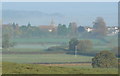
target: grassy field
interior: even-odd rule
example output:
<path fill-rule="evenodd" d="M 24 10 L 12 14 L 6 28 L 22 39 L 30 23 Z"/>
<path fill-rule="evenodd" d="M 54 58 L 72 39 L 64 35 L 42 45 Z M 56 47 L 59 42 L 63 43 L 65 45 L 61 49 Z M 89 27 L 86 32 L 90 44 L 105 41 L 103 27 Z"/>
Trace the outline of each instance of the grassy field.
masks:
<path fill-rule="evenodd" d="M 67 62 L 91 62 L 92 57 L 90 56 L 86 56 L 78 55 L 76 58 L 74 55 L 64 54 L 3 54 L 2 58 L 4 62 L 5 61 L 11 62 L 22 63 L 60 63 L 64 62 L 62 63 Z"/>
<path fill-rule="evenodd" d="M 61 38 L 16 38 L 11 40 L 14 42 L 19 43 L 53 43 L 57 42 L 62 43 L 62 42 L 66 43 L 71 39 Z"/>
<path fill-rule="evenodd" d="M 53 53 L 44 54 L 40 53 L 42 52 L 46 53 L 45 48 L 46 49 L 52 46 L 57 46 L 61 45 L 63 46 L 67 46 L 70 39 L 62 38 L 29 38 L 16 38 L 18 39 L 13 39 L 12 41 L 17 43 L 17 45 L 9 49 L 9 51 L 5 49 L 4 49 L 1 51 L 8 52 L 8 53 L 9 54 L 4 54 L 2 55 L 2 59 L 4 63 L 3 64 L 3 73 L 6 74 L 47 74 L 45 73 L 52 74 L 117 74 L 117 69 L 113 68 L 109 69 L 92 68 L 92 66 L 90 65 L 84 65 L 86 66 L 80 65 L 72 66 L 68 65 L 58 66 L 46 66 L 39 64 L 28 64 L 31 63 L 59 63 L 82 62 L 91 62 L 92 58 L 93 58 L 92 56 L 78 55 L 75 57 L 74 55 L 68 54 L 51 54 Z M 93 48 L 95 48 L 91 51 L 95 53 L 104 50 L 110 50 L 114 47 L 118 45 L 116 37 L 106 37 L 106 39 L 110 42 L 108 43 L 107 43 L 98 39 L 88 39 L 91 40 L 93 43 Z M 26 54 L 29 53 L 31 52 L 37 52 L 34 54 Z M 23 52 L 22 54 L 19 54 L 19 52 Z M 13 53 L 15 52 L 18 52 L 18 54 Z M 83 40 L 82 38 L 79 40 Z M 11 53 L 10 55 L 9 53 L 10 51 Z M 25 54 L 23 53 L 25 52 L 27 53 Z"/>
<path fill-rule="evenodd" d="M 55 46 L 59 46 L 61 44 L 34 44 L 30 43 L 32 44 L 18 44 L 15 46 L 13 47 L 15 48 L 19 48 L 20 49 L 24 48 L 33 49 L 47 49 L 49 47 Z"/>
<path fill-rule="evenodd" d="M 17 62 L 20 63 L 33 63 L 40 62 L 38 63 L 54 62 L 91 62 L 92 57 L 90 56 L 86 56 L 78 55 L 75 59 L 75 56 L 74 55 L 66 54 L 16 54 L 12 53 L 14 54 L 3 54 L 3 61 Z M 14 46 L 16 47 L 10 48 L 8 52 L 48 52 L 43 50 L 46 49 L 49 47 L 54 46 L 58 46 L 62 44 L 56 44 L 58 41 L 58 43 L 60 42 L 67 43 L 67 46 L 70 39 L 62 38 L 20 38 L 22 39 L 17 38 L 15 39 L 14 39 L 11 41 L 18 43 L 18 45 Z M 111 50 L 111 48 L 117 45 L 117 38 L 115 37 L 107 37 L 105 38 L 111 42 L 109 43 L 105 43 L 105 42 L 98 39 L 88 39 L 91 40 L 94 44 L 94 49 L 91 51 L 94 52 L 95 50 L 95 53 L 103 50 Z M 8 51 L 6 50 L 2 49 L 4 50 L 2 51 Z M 41 43 L 42 41 L 42 45 Z M 82 38 L 81 39 L 82 41 Z M 49 43 L 50 42 L 52 43 Z"/>
<path fill-rule="evenodd" d="M 9 48 L 9 50 L 7 49 L 2 49 L 3 52 L 40 52 L 45 51 L 38 48 Z"/>
<path fill-rule="evenodd" d="M 17 38 L 10 40 L 17 43 L 29 43 L 27 44 L 33 43 L 31 44 L 36 43 L 68 43 L 70 39 L 71 38 Z M 77 38 L 80 40 L 91 40 L 92 41 L 94 45 L 104 45 L 107 43 L 104 41 L 99 39 L 85 38 Z M 116 45 L 117 39 L 118 41 L 117 37 L 107 37 L 104 39 L 111 42 L 111 40 L 113 44 L 113 41 Z"/>
<path fill-rule="evenodd" d="M 70 67 L 72 68 L 68 67 L 70 68 L 65 67 L 51 66 L 45 66 L 38 64 L 20 64 L 12 63 L 4 62 L 3 65 L 3 71 L 2 69 L 3 74 L 118 74 L 118 69 L 116 68 L 108 68 L 110 69 L 106 68 L 74 68 Z M 11 69 L 12 67 L 12 71 Z"/>
<path fill-rule="evenodd" d="M 39 51 L 43 51 L 43 50 L 53 46 L 62 46 L 60 45 L 64 46 L 68 46 L 69 42 L 70 39 L 64 38 L 15 38 L 17 39 L 13 39 L 12 41 L 17 43 L 14 47 L 9 50 L 11 51 L 24 52 Z M 108 42 L 109 40 L 109 43 L 107 43 L 99 39 L 88 39 L 91 40 L 93 43 L 93 51 L 99 51 L 106 50 L 110 50 L 115 47 L 118 46 L 118 41 L 116 37 L 107 37 L 105 38 Z M 79 40 L 84 40 L 82 38 Z M 85 39 L 87 39 L 86 37 Z"/>
<path fill-rule="evenodd" d="M 68 46 L 69 42 L 70 39 L 66 38 L 14 38 L 16 39 L 12 39 L 12 41 L 17 43 L 17 45 L 13 47 L 15 48 L 19 48 L 19 49 L 23 48 L 38 49 L 47 49 L 49 47 L 53 46 L 57 46 L 61 45 Z M 91 40 L 93 44 L 94 49 L 92 49 L 97 51 L 104 50 L 110 50 L 115 47 L 118 46 L 118 40 L 116 36 L 112 36 L 114 37 L 107 37 L 104 39 L 110 43 L 106 43 L 105 41 L 99 39 L 95 39 L 83 38 L 79 38 L 77 39 L 84 40 Z"/>
<path fill-rule="evenodd" d="M 47 52 L 43 50 L 50 48 L 48 47 L 56 46 L 60 46 L 58 45 L 53 44 L 55 45 L 46 45 L 42 46 L 39 44 L 33 45 L 35 44 L 31 45 L 33 44 L 27 44 L 29 45 L 26 44 L 25 46 L 21 44 L 22 45 L 17 45 L 14 47 L 8 49 L 10 50 L 6 49 L 1 50 L 3 51 L 16 52 L 41 52 L 42 51 Z M 107 46 L 101 46 L 103 45 L 99 46 L 94 46 L 92 51 L 98 51 L 107 50 L 111 50 L 111 48 Z M 66 47 L 68 47 L 67 45 Z M 56 49 L 56 51 L 57 51 L 57 50 Z"/>

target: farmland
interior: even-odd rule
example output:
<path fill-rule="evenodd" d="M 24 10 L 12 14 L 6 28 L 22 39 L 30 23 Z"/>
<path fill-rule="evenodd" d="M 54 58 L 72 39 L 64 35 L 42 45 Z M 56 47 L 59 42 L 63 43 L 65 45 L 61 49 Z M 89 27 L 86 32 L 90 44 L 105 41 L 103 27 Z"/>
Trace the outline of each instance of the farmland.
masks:
<path fill-rule="evenodd" d="M 64 51 L 45 51 L 45 49 L 46 49 L 53 46 L 66 46 L 67 48 L 69 40 L 70 39 L 64 38 L 28 38 L 30 39 L 24 38 L 18 38 L 10 40 L 17 43 L 14 47 L 10 48 L 8 49 L 10 50 L 5 49 L 1 50 L 3 51 L 3 61 L 7 61 L 21 63 L 41 63 L 58 62 L 91 62 L 91 60 L 93 56 L 76 55 L 78 56 L 76 58 L 74 55 L 70 54 L 66 54 L 66 52 Z M 106 40 L 110 41 L 110 43 L 104 43 L 106 42 L 99 40 L 101 39 L 88 39 L 92 41 L 94 46 L 93 45 L 93 50 L 88 52 L 98 53 L 99 51 L 106 50 L 110 50 L 114 47 L 117 46 L 117 38 L 116 36 L 114 37 L 106 37 Z M 79 39 L 81 40 L 85 39 L 83 38 Z"/>
<path fill-rule="evenodd" d="M 119 38 L 118 37 L 120 31 L 120 27 L 118 25 L 117 20 L 116 9 L 115 5 L 119 4 L 114 2 L 115 3 L 105 2 L 107 3 L 99 2 L 101 3 L 93 2 L 75 2 L 71 3 L 67 2 L 49 2 L 32 2 L 18 2 L 20 3 L 15 2 L 11 3 L 7 2 L 5 2 L 1 5 L 3 5 L 2 16 L 3 19 L 0 19 L 1 27 L 2 31 L 1 36 L 2 38 L 0 42 L 3 45 L 0 45 L 0 62 L 3 64 L 0 64 L 1 69 L 0 67 L 0 70 L 2 70 L 3 74 L 72 74 L 79 74 L 114 74 L 118 74 L 118 60 L 120 59 L 120 55 L 118 52 L 119 48 L 118 43 Z"/>
<path fill-rule="evenodd" d="M 59 50 L 53 51 L 46 51 L 49 47 L 56 46 L 63 46 L 68 47 L 68 45 L 69 39 L 63 38 L 28 38 L 30 39 L 22 38 L 17 38 L 10 41 L 16 42 L 16 44 L 15 46 L 8 49 L 4 49 L 2 50 L 3 52 L 2 58 L 3 64 L 3 73 L 6 74 L 12 73 L 17 74 L 31 74 L 29 73 L 36 74 L 42 74 L 46 73 L 51 74 L 94 74 L 92 73 L 97 74 L 117 74 L 117 68 L 105 69 L 95 68 L 97 69 L 92 68 L 91 63 L 91 59 L 92 61 L 93 56 L 82 55 L 82 54 L 76 56 L 72 54 L 68 54 L 66 53 L 70 51 L 57 51 Z M 92 52 L 91 50 L 88 52 L 98 53 L 99 51 L 106 50 L 110 50 L 115 46 L 117 46 L 117 38 L 113 40 L 112 41 L 113 37 L 109 37 L 111 38 L 105 38 L 111 43 L 107 43 L 103 41 L 102 41 L 99 39 L 88 39 L 92 41 L 94 46 Z M 11 70 L 8 68 L 13 67 L 13 69 Z M 82 40 L 84 40 L 84 38 L 79 39 Z M 22 70 L 24 69 L 25 71 Z M 8 65 L 10 66 L 7 66 Z M 45 69 L 42 69 L 43 68 Z"/>

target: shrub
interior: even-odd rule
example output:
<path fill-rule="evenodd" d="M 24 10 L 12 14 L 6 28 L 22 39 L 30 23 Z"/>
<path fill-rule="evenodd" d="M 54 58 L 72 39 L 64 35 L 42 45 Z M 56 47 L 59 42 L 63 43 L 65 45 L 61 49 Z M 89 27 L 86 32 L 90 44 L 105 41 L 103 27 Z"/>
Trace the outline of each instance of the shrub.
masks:
<path fill-rule="evenodd" d="M 97 54 L 96 55 L 92 60 L 92 64 L 93 68 L 113 68 L 118 66 L 118 61 L 115 55 L 112 53 L 108 51 L 103 51 Z"/>
<path fill-rule="evenodd" d="M 77 50 L 80 52 L 84 52 L 92 49 L 93 47 L 93 45 L 91 41 L 89 40 L 80 40 L 77 46 Z"/>

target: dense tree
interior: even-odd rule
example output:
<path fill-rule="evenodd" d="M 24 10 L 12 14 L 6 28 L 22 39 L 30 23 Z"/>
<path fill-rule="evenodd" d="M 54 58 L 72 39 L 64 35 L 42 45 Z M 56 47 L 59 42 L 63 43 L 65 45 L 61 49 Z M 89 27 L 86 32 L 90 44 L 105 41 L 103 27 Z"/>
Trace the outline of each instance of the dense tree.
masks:
<path fill-rule="evenodd" d="M 78 28 L 78 32 L 81 33 L 85 32 L 85 28 L 83 26 L 79 26 Z"/>
<path fill-rule="evenodd" d="M 76 36 L 77 34 L 77 24 L 74 22 L 70 23 L 69 22 L 68 30 L 69 36 Z"/>
<path fill-rule="evenodd" d="M 93 68 L 113 68 L 118 66 L 118 61 L 115 55 L 112 53 L 108 51 L 101 51 L 100 53 L 96 54 L 96 55 L 92 60 L 92 64 Z"/>
<path fill-rule="evenodd" d="M 4 34 L 2 37 L 2 48 L 9 48 L 10 47 L 10 43 L 9 36 L 8 34 Z"/>
<path fill-rule="evenodd" d="M 31 27 L 30 21 L 27 26 L 28 28 Z"/>
<path fill-rule="evenodd" d="M 62 24 L 64 25 L 60 24 L 59 23 L 57 30 L 57 34 L 59 35 L 63 35 L 61 36 L 67 35 L 67 30 L 68 30 L 66 26 L 67 25 Z"/>
<path fill-rule="evenodd" d="M 12 26 L 14 30 L 16 28 L 16 24 L 13 22 Z"/>
<path fill-rule="evenodd" d="M 93 27 L 94 31 L 94 35 L 97 36 L 104 36 L 102 37 L 106 36 L 107 32 L 106 24 L 103 18 L 101 17 L 97 17 L 94 23 Z"/>
<path fill-rule="evenodd" d="M 63 35 L 67 35 L 68 30 L 65 24 L 64 23 L 62 27 L 63 31 L 62 29 L 63 32 Z"/>
<path fill-rule="evenodd" d="M 12 47 L 16 44 L 12 42 L 10 40 L 10 35 L 6 33 L 7 34 L 3 34 L 2 37 L 2 48 L 7 48 Z"/>
<path fill-rule="evenodd" d="M 89 40 L 80 40 L 77 46 L 77 50 L 80 52 L 85 52 L 91 50 L 93 47 L 93 45 L 91 41 Z"/>
<path fill-rule="evenodd" d="M 81 51 L 83 53 L 92 49 L 93 47 L 93 45 L 91 41 L 89 40 L 77 40 L 76 38 L 72 38 L 69 42 L 69 50 L 74 51 L 75 51 L 76 48 L 80 54 Z"/>
<path fill-rule="evenodd" d="M 14 25 L 13 23 L 14 35 L 14 37 L 19 37 L 21 33 L 21 30 L 19 29 L 19 25 L 17 24 Z"/>
<path fill-rule="evenodd" d="M 57 28 L 57 34 L 60 35 L 62 34 L 62 24 L 59 24 Z"/>
<path fill-rule="evenodd" d="M 2 35 L 7 34 L 11 36 L 12 37 L 14 37 L 14 30 L 12 26 L 12 24 L 7 24 L 9 25 L 2 25 Z"/>
<path fill-rule="evenodd" d="M 72 38 L 69 42 L 69 50 L 71 51 L 75 51 L 77 45 L 79 41 L 75 38 Z"/>

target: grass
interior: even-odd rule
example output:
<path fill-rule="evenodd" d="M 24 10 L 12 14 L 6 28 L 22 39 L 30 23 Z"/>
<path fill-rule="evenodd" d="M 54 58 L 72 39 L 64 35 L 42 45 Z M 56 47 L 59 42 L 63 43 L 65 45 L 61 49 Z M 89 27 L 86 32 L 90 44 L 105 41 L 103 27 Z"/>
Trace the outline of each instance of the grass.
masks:
<path fill-rule="evenodd" d="M 71 67 L 72 68 L 68 67 L 70 68 L 65 67 L 51 66 L 45 66 L 37 64 L 20 64 L 7 62 L 3 62 L 3 71 L 2 69 L 3 74 L 118 74 L 118 69 L 116 68 L 73 68 Z"/>
<path fill-rule="evenodd" d="M 11 40 L 14 42 L 19 43 L 29 43 L 27 44 L 31 43 L 33 44 L 34 43 L 68 43 L 70 39 L 68 38 L 16 38 Z M 97 39 L 83 38 L 77 38 L 80 40 L 85 40 L 83 39 L 87 40 L 91 40 L 95 46 L 96 44 L 99 45 L 105 45 L 106 43 L 104 41 Z M 106 40 L 110 41 L 114 39 L 114 41 L 118 39 L 117 38 L 111 37 L 106 37 Z"/>
<path fill-rule="evenodd" d="M 13 47 L 15 48 L 19 48 L 20 49 L 24 48 L 33 49 L 47 49 L 49 47 L 55 46 L 59 46 L 61 44 L 34 44 L 30 43 L 32 44 L 18 44 Z"/>
<path fill-rule="evenodd" d="M 6 74 L 31 74 L 47 74 L 45 73 L 52 74 L 94 74 L 115 74 L 117 73 L 117 69 L 113 68 L 109 69 L 105 69 L 95 68 L 94 69 L 90 66 L 62 66 L 58 67 L 52 66 L 45 66 L 38 64 L 26 64 L 29 63 L 56 63 L 73 62 L 91 62 L 92 58 L 92 56 L 88 56 L 78 55 L 76 58 L 74 55 L 66 54 L 3 54 L 2 57 L 3 62 L 4 60 L 3 67 L 3 73 Z M 10 48 L 9 52 L 42 52 L 46 52 L 42 49 L 47 49 L 49 47 L 57 45 L 59 43 L 67 43 L 68 45 L 69 39 L 63 38 L 28 38 L 20 38 L 12 40 L 12 41 L 17 43 L 18 45 L 17 44 L 14 48 Z M 111 48 L 117 45 L 117 39 L 114 38 L 116 37 L 107 37 L 105 38 L 112 42 L 108 43 L 106 43 L 100 40 L 96 39 L 88 39 L 92 41 L 94 45 L 94 50 L 92 51 L 98 52 L 102 50 L 111 50 Z M 8 51 L 4 49 L 3 49 L 2 51 Z M 42 46 L 41 43 L 44 43 Z M 12 62 L 14 63 L 9 63 Z"/>
<path fill-rule="evenodd" d="M 65 43 L 63 44 L 68 45 L 70 39 L 66 38 L 16 38 L 11 41 L 18 43 L 17 44 L 14 48 L 29 48 L 34 49 L 32 48 L 37 49 L 47 49 L 49 47 L 54 46 L 58 45 L 57 46 L 61 45 L 61 43 Z M 85 39 L 90 40 L 93 42 L 93 46 L 95 49 L 96 50 L 112 50 L 110 49 L 116 46 L 118 46 L 118 41 L 116 36 L 111 37 L 113 36 L 109 37 L 111 36 L 107 37 L 105 37 L 106 40 L 110 42 L 111 43 L 107 43 L 99 39 L 92 39 L 86 38 L 82 39 L 84 38 L 78 38 L 81 40 L 85 40 L 83 39 L 87 40 Z"/>
<path fill-rule="evenodd" d="M 37 48 L 9 48 L 9 50 L 7 49 L 2 49 L 2 51 L 7 52 L 39 52 L 44 51 Z"/>
<path fill-rule="evenodd" d="M 58 62 L 56 63 L 67 62 L 91 62 L 92 57 L 90 56 L 86 56 L 78 55 L 76 58 L 74 55 L 64 54 L 3 54 L 2 58 L 4 62 L 5 61 L 13 62 L 20 63 L 53 63 Z"/>
<path fill-rule="evenodd" d="M 45 43 L 54 42 L 52 43 L 57 42 L 62 42 L 60 43 L 64 42 L 68 42 L 69 40 L 70 39 L 60 38 L 16 38 L 12 40 L 13 42 L 20 43 Z"/>

